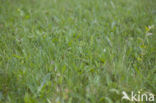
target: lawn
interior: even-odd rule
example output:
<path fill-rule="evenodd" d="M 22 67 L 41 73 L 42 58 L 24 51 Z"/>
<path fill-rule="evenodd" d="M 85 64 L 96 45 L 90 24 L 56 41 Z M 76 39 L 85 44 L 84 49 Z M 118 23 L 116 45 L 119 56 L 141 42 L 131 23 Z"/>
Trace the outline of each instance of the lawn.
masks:
<path fill-rule="evenodd" d="M 142 92 L 148 92 L 156 94 L 156 0 L 0 0 L 0 103 L 135 103 L 135 102 L 122 99 L 123 93 L 122 95 L 123 90 L 129 94 L 133 91 L 137 93 L 138 91 Z M 140 103 L 148 103 L 144 101 Z"/>

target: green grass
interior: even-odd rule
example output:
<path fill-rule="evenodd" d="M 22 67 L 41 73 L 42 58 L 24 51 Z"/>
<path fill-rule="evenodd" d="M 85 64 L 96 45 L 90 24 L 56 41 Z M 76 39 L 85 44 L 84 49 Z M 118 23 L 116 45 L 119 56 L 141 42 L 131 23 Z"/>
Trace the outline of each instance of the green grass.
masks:
<path fill-rule="evenodd" d="M 156 94 L 156 15 L 156 0 L 0 0 L 0 103 L 129 103 L 125 100 L 121 100 L 122 95 L 122 91 L 130 92 L 140 90 Z M 151 33 L 153 35 L 147 35 Z"/>

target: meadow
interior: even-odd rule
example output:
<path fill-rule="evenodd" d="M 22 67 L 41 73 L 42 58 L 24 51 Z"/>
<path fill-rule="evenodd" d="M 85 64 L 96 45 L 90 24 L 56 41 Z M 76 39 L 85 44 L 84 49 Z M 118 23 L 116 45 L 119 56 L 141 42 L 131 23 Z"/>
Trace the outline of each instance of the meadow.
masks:
<path fill-rule="evenodd" d="M 150 92 L 156 95 L 156 15 L 156 0 L 0 0 L 0 103 L 137 103 L 126 100 L 122 100 L 122 92 L 124 91 L 130 94 L 133 91 Z M 144 101 L 139 103 L 148 103 Z M 150 103 L 155 103 L 154 101 Z"/>

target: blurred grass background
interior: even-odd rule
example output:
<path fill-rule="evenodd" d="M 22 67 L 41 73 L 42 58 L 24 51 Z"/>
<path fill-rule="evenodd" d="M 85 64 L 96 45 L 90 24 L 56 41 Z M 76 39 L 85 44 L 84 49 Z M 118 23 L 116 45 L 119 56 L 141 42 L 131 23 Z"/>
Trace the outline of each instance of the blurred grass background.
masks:
<path fill-rule="evenodd" d="M 0 0 L 0 103 L 127 103 L 129 102 L 121 99 L 122 95 L 122 91 L 128 92 L 141 90 L 147 92 L 147 91 L 156 94 L 156 31 L 155 27 L 156 21 L 156 0 Z"/>

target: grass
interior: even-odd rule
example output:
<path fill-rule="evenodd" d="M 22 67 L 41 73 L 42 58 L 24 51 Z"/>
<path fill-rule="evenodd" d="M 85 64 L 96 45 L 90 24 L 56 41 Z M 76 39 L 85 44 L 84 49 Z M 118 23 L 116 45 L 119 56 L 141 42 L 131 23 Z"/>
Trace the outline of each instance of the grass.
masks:
<path fill-rule="evenodd" d="M 156 26 L 156 15 L 155 0 L 0 0 L 0 103 L 129 103 L 125 100 L 121 100 L 122 95 L 122 91 L 128 92 L 141 90 L 147 92 L 147 91 L 156 94 Z"/>

